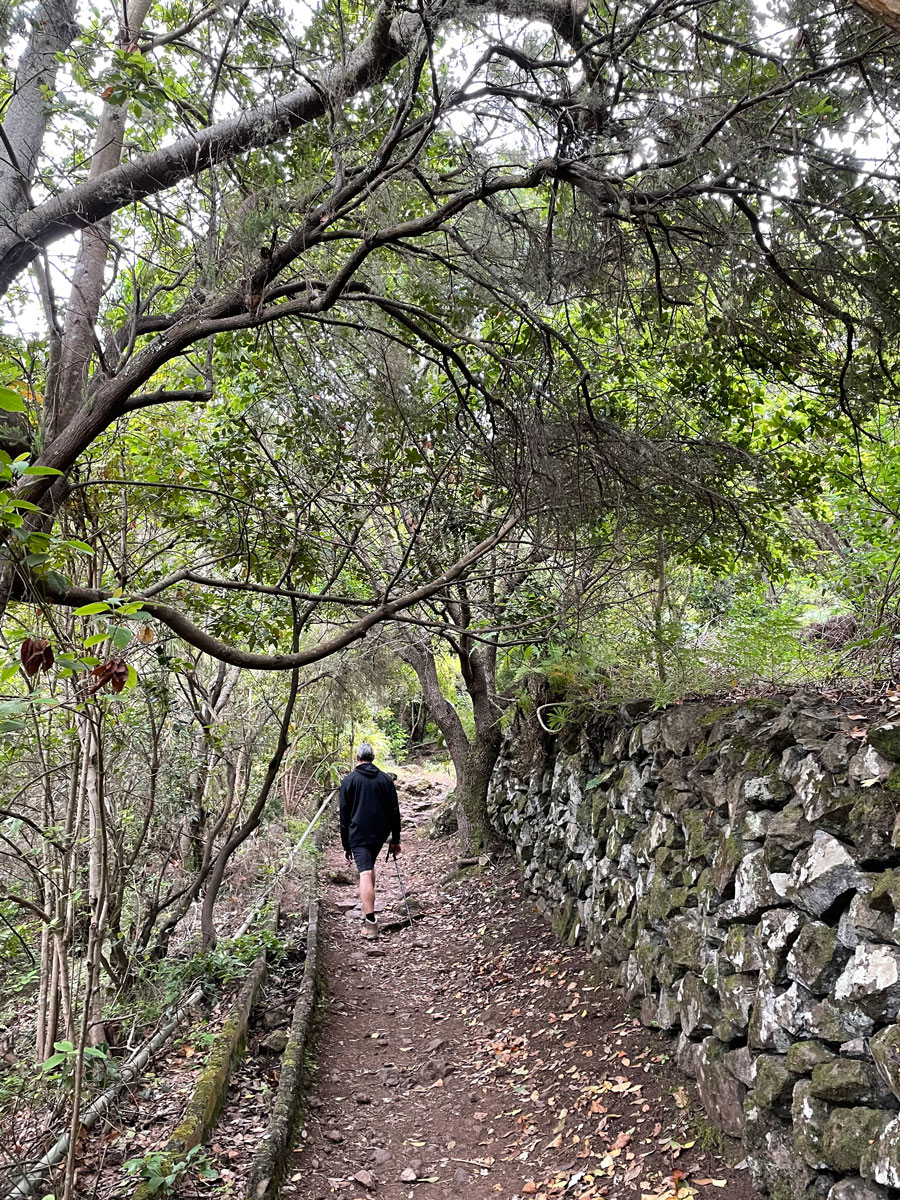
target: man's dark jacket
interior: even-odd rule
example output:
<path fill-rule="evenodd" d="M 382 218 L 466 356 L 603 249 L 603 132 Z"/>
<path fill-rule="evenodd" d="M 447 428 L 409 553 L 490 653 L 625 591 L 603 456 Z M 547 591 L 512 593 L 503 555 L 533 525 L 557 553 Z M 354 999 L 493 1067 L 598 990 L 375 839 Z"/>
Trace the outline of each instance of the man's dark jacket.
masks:
<path fill-rule="evenodd" d="M 342 780 L 340 791 L 340 825 L 343 848 L 348 851 L 357 846 L 380 847 L 390 836 L 392 843 L 399 843 L 401 835 L 399 806 L 396 789 L 392 778 L 369 762 L 362 762 Z"/>

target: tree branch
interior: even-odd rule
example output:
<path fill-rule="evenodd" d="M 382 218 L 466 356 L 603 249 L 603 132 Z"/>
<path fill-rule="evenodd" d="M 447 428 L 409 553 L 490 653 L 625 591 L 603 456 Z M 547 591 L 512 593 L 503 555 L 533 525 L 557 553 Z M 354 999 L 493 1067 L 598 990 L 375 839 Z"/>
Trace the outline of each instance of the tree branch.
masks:
<path fill-rule="evenodd" d="M 132 397 L 122 406 L 121 415 L 162 404 L 181 402 L 204 403 L 213 398 L 213 392 L 209 390 L 188 390 L 162 390 L 139 394 Z"/>
<path fill-rule="evenodd" d="M 389 602 L 380 603 L 367 614 L 332 637 L 303 651 L 270 655 L 242 650 L 223 642 L 198 626 L 180 611 L 147 598 L 133 597 L 143 600 L 143 609 L 147 615 L 161 622 L 184 641 L 211 657 L 242 668 L 269 671 L 288 670 L 320 661 L 365 637 L 370 629 L 408 608 L 442 592 L 448 585 L 463 576 L 473 564 L 504 541 L 520 519 L 516 512 L 508 516 L 494 533 L 477 545 L 437 578 Z M 19 579 L 12 590 L 15 599 L 28 603 L 40 598 L 71 608 L 110 599 L 110 591 L 75 587 L 52 588 L 45 579 L 28 578 L 26 584 Z"/>

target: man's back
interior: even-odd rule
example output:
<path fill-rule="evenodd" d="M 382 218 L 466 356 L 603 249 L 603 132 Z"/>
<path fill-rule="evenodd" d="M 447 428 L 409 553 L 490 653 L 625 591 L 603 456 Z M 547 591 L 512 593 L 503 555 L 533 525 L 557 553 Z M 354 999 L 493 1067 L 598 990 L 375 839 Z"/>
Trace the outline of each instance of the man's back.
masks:
<path fill-rule="evenodd" d="M 393 780 L 371 762 L 361 762 L 342 781 L 340 792 L 340 808 L 341 838 L 345 851 L 357 846 L 381 847 L 390 834 L 392 842 L 400 842 L 400 816 L 397 795 Z"/>

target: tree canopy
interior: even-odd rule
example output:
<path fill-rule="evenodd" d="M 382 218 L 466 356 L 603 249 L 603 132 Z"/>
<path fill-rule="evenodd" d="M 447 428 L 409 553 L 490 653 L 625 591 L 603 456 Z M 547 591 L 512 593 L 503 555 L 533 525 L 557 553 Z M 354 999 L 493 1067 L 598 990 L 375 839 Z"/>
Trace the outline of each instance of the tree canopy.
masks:
<path fill-rule="evenodd" d="M 417 6 L 325 0 L 299 6 L 271 0 L 32 0 L 0 6 L 0 493 L 0 772 L 0 916 L 14 951 L 35 961 L 34 1058 L 45 1062 L 58 1036 L 100 1044 L 113 1035 L 112 998 L 166 983 L 170 949 L 210 951 L 231 927 L 218 898 L 270 864 L 252 837 L 262 825 L 291 839 L 362 733 L 396 758 L 412 743 L 452 758 L 464 836 L 475 851 L 491 842 L 484 797 L 510 706 L 535 704 L 546 729 L 561 731 L 601 704 L 677 700 L 692 692 L 895 677 L 897 636 L 897 407 L 900 13 L 893 0 L 824 5 L 806 0 L 622 0 L 422 0 Z"/>

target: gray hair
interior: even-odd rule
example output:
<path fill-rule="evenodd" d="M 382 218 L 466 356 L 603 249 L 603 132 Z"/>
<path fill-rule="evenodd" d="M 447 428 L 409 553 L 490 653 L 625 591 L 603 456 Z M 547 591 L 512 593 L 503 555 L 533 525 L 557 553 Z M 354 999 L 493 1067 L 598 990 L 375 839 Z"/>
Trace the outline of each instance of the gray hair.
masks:
<path fill-rule="evenodd" d="M 375 757 L 375 753 L 371 744 L 365 742 L 360 744 L 357 750 L 357 759 L 360 761 L 373 762 Z"/>

